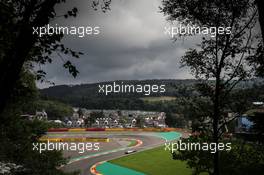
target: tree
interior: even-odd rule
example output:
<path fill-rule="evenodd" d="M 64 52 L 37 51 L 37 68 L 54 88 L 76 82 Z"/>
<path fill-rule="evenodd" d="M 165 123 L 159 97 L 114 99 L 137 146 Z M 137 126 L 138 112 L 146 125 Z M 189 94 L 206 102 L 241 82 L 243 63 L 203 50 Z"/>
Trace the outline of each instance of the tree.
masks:
<path fill-rule="evenodd" d="M 258 9 L 259 18 L 260 28 L 261 26 L 262 37 L 263 42 L 264 40 L 264 5 L 262 1 L 260 0 L 256 0 L 256 4 Z"/>
<path fill-rule="evenodd" d="M 232 143 L 232 149 L 229 151 L 222 151 L 220 155 L 220 171 L 219 169 L 221 175 L 242 175 L 240 174 L 247 175 L 258 175 L 263 174 L 262 170 L 264 165 L 264 153 L 263 146 L 255 144 L 242 142 L 239 140 L 230 142 L 229 140 L 224 143 L 228 142 Z M 213 158 L 213 156 L 211 153 L 201 150 L 193 150 L 188 151 L 184 150 L 180 150 L 172 153 L 173 159 L 187 161 L 188 166 L 194 169 L 193 174 L 197 175 L 202 173 L 206 174 L 209 172 L 210 175 L 214 173 L 210 170 L 213 168 L 213 163 L 209 160 Z M 198 136 L 192 136 L 188 138 L 180 140 L 185 144 L 192 143 L 199 143 L 201 144 L 207 141 L 206 135 L 202 135 Z"/>
<path fill-rule="evenodd" d="M 211 124 L 212 133 L 208 133 L 211 137 L 210 141 L 218 144 L 223 133 L 222 130 L 226 122 L 226 111 L 228 108 L 228 101 L 222 100 L 223 99 L 228 99 L 229 94 L 239 82 L 250 77 L 253 71 L 250 67 L 247 58 L 254 56 L 257 49 L 254 30 L 256 22 L 257 14 L 256 6 L 253 1 L 241 0 L 199 0 L 195 1 L 189 0 L 163 0 L 161 10 L 167 16 L 169 21 L 177 21 L 186 26 L 189 25 L 208 28 L 213 27 L 230 27 L 231 35 L 224 31 L 224 34 L 220 34 L 216 33 L 215 37 L 207 36 L 203 36 L 198 50 L 195 48 L 189 49 L 181 59 L 182 66 L 188 66 L 195 77 L 201 81 L 200 94 L 210 98 L 213 104 L 212 111 L 209 116 L 212 120 L 212 126 Z M 217 151 L 214 155 L 213 161 L 214 165 L 213 171 L 215 175 L 219 175 L 219 152 Z M 209 80 L 215 80 L 211 84 Z"/>
<path fill-rule="evenodd" d="M 142 116 L 139 116 L 136 120 L 136 127 L 143 128 L 144 124 L 144 120 Z"/>
<path fill-rule="evenodd" d="M 53 19 L 58 17 L 54 9 L 55 6 L 65 2 L 65 0 L 23 0 L 19 1 L 13 0 L 8 1 L 0 1 L 0 34 L 0 85 L 0 124 L 1 128 L 0 137 L 1 143 L 0 154 L 1 164 L 2 161 L 15 163 L 23 166 L 23 172 L 15 173 L 28 175 L 35 174 L 43 175 L 50 174 L 62 175 L 67 174 L 56 168 L 67 162 L 62 156 L 62 153 L 57 151 L 47 151 L 42 154 L 32 150 L 32 142 L 38 142 L 39 137 L 45 133 L 49 125 L 38 121 L 30 121 L 22 120 L 20 116 L 23 111 L 31 104 L 36 94 L 34 94 L 37 90 L 35 84 L 35 80 L 45 81 L 45 73 L 42 69 L 35 72 L 32 69 L 34 65 L 42 65 L 48 63 L 52 63 L 52 55 L 56 53 L 63 57 L 63 55 L 68 55 L 77 58 L 83 53 L 74 51 L 66 47 L 60 42 L 63 37 L 62 34 L 45 35 L 40 37 L 34 34 L 33 27 L 42 27 L 48 24 Z M 63 67 L 68 69 L 69 73 L 76 78 L 78 71 L 73 64 L 69 60 L 64 60 Z M 109 9 L 110 1 L 93 1 L 93 8 L 96 9 L 99 5 L 104 12 Z M 63 17 L 67 18 L 76 16 L 78 11 L 76 7 L 66 13 Z"/>
<path fill-rule="evenodd" d="M 100 118 L 104 118 L 105 117 L 103 111 L 99 111 L 101 112 L 92 112 L 88 118 L 88 121 L 90 122 L 88 122 L 90 126 L 94 123 L 96 123 L 94 122 Z"/>
<path fill-rule="evenodd" d="M 0 151 L 0 160 L 1 164 L 12 163 L 12 165 L 16 165 L 20 168 L 11 172 L 11 174 L 17 175 L 22 174 L 26 175 L 35 174 L 43 175 L 48 174 L 59 174 L 63 175 L 66 174 L 56 168 L 56 167 L 66 163 L 67 160 L 62 157 L 62 152 L 56 151 L 47 152 L 43 153 L 43 154 L 33 150 L 32 143 L 38 142 L 38 138 L 45 134 L 47 130 L 53 123 L 44 122 L 36 120 L 30 121 L 24 119 L 20 117 L 21 113 L 25 112 L 31 108 L 38 98 L 37 97 L 37 89 L 35 85 L 35 80 L 33 75 L 26 71 L 24 71 L 20 74 L 20 78 L 17 82 L 13 92 L 6 108 L 3 114 L 4 118 L 1 118 L 0 126 L 1 130 L 0 135 L 1 144 Z"/>
<path fill-rule="evenodd" d="M 5 86 L 0 86 L 0 113 L 2 113 L 13 90 L 17 81 L 19 80 L 19 75 L 23 68 L 29 68 L 36 64 L 40 65 L 52 62 L 52 54 L 56 53 L 60 55 L 63 54 L 78 58 L 81 52 L 77 52 L 67 48 L 60 42 L 63 36 L 62 34 L 45 35 L 41 37 L 39 37 L 33 33 L 33 27 L 42 27 L 48 24 L 54 18 L 58 17 L 54 8 L 55 6 L 65 2 L 67 0 L 23 0 L 19 1 L 13 0 L 8 1 L 0 1 L 0 31 L 1 35 L 0 38 L 1 42 L 0 47 L 0 83 Z M 64 68 L 68 69 L 69 73 L 76 77 L 78 73 L 78 71 L 73 64 L 68 59 L 63 64 Z M 109 9 L 110 3 L 111 0 L 101 2 L 97 0 L 92 3 L 93 8 L 101 7 L 104 12 Z M 66 18 L 76 16 L 78 12 L 77 8 L 74 7 L 73 9 L 68 11 L 64 16 Z M 36 74 L 37 79 L 43 80 L 46 73 L 42 70 L 37 70 Z"/>
<path fill-rule="evenodd" d="M 84 115 L 84 113 L 82 109 L 80 107 L 77 112 L 79 116 L 79 117 L 83 117 Z"/>
<path fill-rule="evenodd" d="M 45 110 L 46 114 L 47 113 L 49 121 L 50 120 L 62 120 L 66 117 L 68 117 L 72 116 L 73 112 L 73 108 L 70 106 L 60 102 L 53 100 L 36 100 L 33 106 L 33 111 L 31 111 L 34 115 L 35 111 L 40 111 Z"/>
<path fill-rule="evenodd" d="M 256 133 L 257 136 L 257 140 L 262 143 L 264 143 L 264 112 L 258 111 L 255 112 L 249 116 L 249 120 L 253 122 L 253 124 L 252 128 L 251 128 L 254 133 Z"/>
<path fill-rule="evenodd" d="M 0 156 L 0 162 L 11 162 L 21 166 L 21 171 L 17 173 L 11 173 L 16 175 L 19 174 L 29 175 L 34 174 L 43 175 L 50 174 L 67 175 L 71 175 L 68 173 L 64 173 L 60 170 L 56 168 L 67 163 L 67 159 L 63 158 L 61 151 L 54 150 L 52 151 L 46 151 L 41 153 L 33 149 L 32 143 L 37 143 L 39 138 L 44 134 L 50 125 L 44 122 L 36 120 L 32 121 L 23 120 L 20 118 L 14 118 L 12 113 L 12 117 L 8 121 L 12 123 L 8 125 L 1 125 L 1 132 L 0 137 L 1 141 Z"/>
<path fill-rule="evenodd" d="M 255 0 L 256 5 L 258 10 L 260 29 L 261 27 L 262 42 L 261 40 L 258 46 L 258 50 L 256 52 L 256 56 L 254 57 L 249 58 L 250 61 L 253 66 L 254 64 L 256 71 L 256 75 L 260 77 L 264 77 L 264 46 L 263 48 L 264 42 L 264 5 L 262 1 L 260 0 Z"/>

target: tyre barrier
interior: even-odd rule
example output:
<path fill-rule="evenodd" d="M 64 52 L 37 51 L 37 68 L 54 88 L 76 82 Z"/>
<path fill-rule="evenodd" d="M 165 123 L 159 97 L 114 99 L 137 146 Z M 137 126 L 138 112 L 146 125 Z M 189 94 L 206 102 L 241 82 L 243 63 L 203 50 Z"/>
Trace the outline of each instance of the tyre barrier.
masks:
<path fill-rule="evenodd" d="M 85 131 L 105 131 L 105 128 L 86 128 Z"/>
<path fill-rule="evenodd" d="M 125 129 L 123 128 L 106 128 L 105 131 L 125 131 Z"/>

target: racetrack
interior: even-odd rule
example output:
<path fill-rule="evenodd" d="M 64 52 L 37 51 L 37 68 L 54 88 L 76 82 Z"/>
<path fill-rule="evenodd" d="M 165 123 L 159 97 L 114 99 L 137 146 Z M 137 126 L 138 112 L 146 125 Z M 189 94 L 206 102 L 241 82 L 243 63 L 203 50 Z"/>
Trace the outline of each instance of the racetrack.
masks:
<path fill-rule="evenodd" d="M 165 143 L 167 141 L 163 138 L 158 136 L 153 132 L 106 132 L 78 132 L 74 133 L 64 132 L 54 133 L 48 134 L 49 138 L 61 136 L 59 137 L 105 137 L 110 138 L 111 141 L 107 144 L 106 143 L 102 144 L 102 148 L 100 148 L 100 152 L 96 153 L 90 153 L 92 152 L 87 153 L 79 154 L 75 152 L 74 153 L 70 152 L 64 152 L 65 157 L 71 156 L 71 160 L 70 163 L 60 168 L 66 172 L 80 171 L 80 175 L 88 175 L 92 174 L 89 169 L 96 163 L 113 159 L 123 156 L 126 156 L 125 151 L 132 148 L 127 147 L 123 147 L 112 141 L 117 138 L 119 139 L 124 138 L 128 138 L 132 139 L 141 140 L 142 144 L 134 149 L 138 151 L 142 151 L 143 150 L 152 148 L 157 147 Z"/>

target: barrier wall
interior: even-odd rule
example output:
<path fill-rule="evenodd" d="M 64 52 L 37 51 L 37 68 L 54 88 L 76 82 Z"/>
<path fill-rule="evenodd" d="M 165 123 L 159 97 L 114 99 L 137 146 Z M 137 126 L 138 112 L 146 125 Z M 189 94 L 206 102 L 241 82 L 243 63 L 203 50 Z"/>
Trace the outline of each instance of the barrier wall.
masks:
<path fill-rule="evenodd" d="M 84 128 L 72 128 L 67 131 L 69 132 L 83 132 L 87 130 Z"/>
<path fill-rule="evenodd" d="M 181 128 L 51 128 L 47 130 L 49 131 L 47 132 L 74 132 L 97 131 L 114 131 L 118 132 L 127 131 L 136 131 L 153 132 L 166 132 L 175 131 L 179 131 L 181 132 L 185 130 Z"/>
<path fill-rule="evenodd" d="M 46 141 L 53 142 L 109 142 L 109 138 L 86 138 L 88 137 L 84 138 L 51 138 L 43 137 L 39 139 L 39 141 L 44 142 L 48 142 Z"/>

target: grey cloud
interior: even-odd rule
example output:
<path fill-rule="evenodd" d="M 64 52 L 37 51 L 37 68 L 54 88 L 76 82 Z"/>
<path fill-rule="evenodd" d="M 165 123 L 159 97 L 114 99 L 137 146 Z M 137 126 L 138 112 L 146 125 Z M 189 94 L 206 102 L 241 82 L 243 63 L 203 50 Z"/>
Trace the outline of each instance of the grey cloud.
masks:
<path fill-rule="evenodd" d="M 101 33 L 96 36 L 88 36 L 84 38 L 79 38 L 76 36 L 66 36 L 63 40 L 65 45 L 75 50 L 84 52 L 84 55 L 79 59 L 71 59 L 78 68 L 80 73 L 78 77 L 74 79 L 62 68 L 60 59 L 55 56 L 54 63 L 43 67 L 48 72 L 47 79 L 57 84 L 74 84 L 87 83 L 123 79 L 121 80 L 134 79 L 179 78 L 177 79 L 193 77 L 189 74 L 187 69 L 179 69 L 179 62 L 181 57 L 188 48 L 195 47 L 195 43 L 199 42 L 199 37 L 193 37 L 183 41 L 178 41 L 174 42 L 167 37 L 163 32 L 164 26 L 168 24 L 163 14 L 159 13 L 159 9 L 160 1 L 136 0 L 117 0 L 112 3 L 111 11 L 106 13 L 96 12 L 89 8 L 90 4 L 85 0 L 69 1 L 69 3 L 57 8 L 58 14 L 62 14 L 65 9 L 67 10 L 71 7 L 77 6 L 80 12 L 78 18 L 67 20 L 61 18 L 53 22 L 65 26 L 100 26 Z M 48 86 L 48 84 L 37 84 L 41 88 Z"/>

